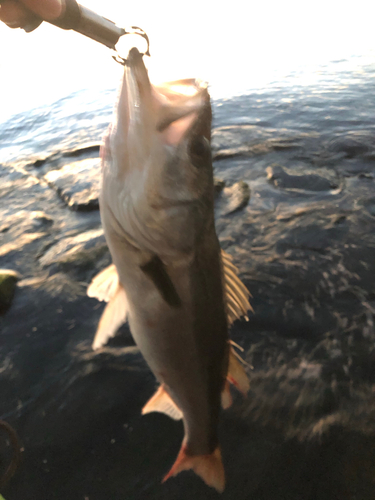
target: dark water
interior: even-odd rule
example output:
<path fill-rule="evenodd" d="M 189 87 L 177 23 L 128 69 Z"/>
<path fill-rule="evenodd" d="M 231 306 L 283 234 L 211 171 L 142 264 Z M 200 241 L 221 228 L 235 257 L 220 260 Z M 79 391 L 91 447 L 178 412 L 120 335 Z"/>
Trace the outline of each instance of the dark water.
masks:
<path fill-rule="evenodd" d="M 375 233 L 375 63 L 360 57 L 334 62 L 311 71 L 296 71 L 261 88 L 244 89 L 238 95 L 216 96 L 213 91 L 215 174 L 231 184 L 244 180 L 251 190 L 250 202 L 234 213 L 215 214 L 221 246 L 233 255 L 245 284 L 253 294 L 254 316 L 232 328 L 232 339 L 244 346 L 251 382 L 251 395 L 233 412 L 223 417 L 222 441 L 229 486 L 222 499 L 373 500 L 374 457 L 375 303 L 374 275 Z M 58 261 L 48 268 L 48 279 L 33 280 L 44 272 L 43 257 L 52 247 L 99 229 L 99 213 L 71 211 L 42 178 L 55 161 L 22 169 L 24 163 L 91 142 L 99 142 L 111 118 L 116 90 L 79 91 L 50 105 L 15 115 L 0 125 L 0 164 L 13 163 L 13 167 L 4 166 L 0 210 L 3 266 L 17 269 L 25 278 L 2 322 L 1 407 L 1 413 L 17 428 L 26 450 L 22 468 L 3 495 L 11 500 L 109 498 L 181 500 L 218 498 L 214 492 L 204 489 L 198 478 L 186 475 L 160 486 L 160 480 L 169 468 L 181 441 L 181 428 L 159 414 L 140 419 L 140 410 L 155 389 L 153 379 L 133 348 L 92 353 L 91 342 L 102 307 L 81 293 L 101 259 L 88 251 L 83 260 Z M 300 441 L 285 440 L 296 435 Z M 62 164 L 72 161 L 67 155 Z"/>

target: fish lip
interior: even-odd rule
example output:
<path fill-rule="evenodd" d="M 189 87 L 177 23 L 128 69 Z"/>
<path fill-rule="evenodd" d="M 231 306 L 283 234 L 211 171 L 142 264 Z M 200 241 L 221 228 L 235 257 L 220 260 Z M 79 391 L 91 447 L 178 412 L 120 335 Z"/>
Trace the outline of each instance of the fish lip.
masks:
<path fill-rule="evenodd" d="M 143 54 L 134 46 L 129 52 L 125 68 L 125 80 L 127 84 L 129 92 L 129 104 L 132 103 L 138 108 L 143 103 L 147 108 L 147 104 L 150 104 L 150 100 L 152 92 L 152 87 L 146 67 L 143 60 Z"/>
<path fill-rule="evenodd" d="M 145 65 L 143 59 L 143 54 L 139 52 L 139 50 L 134 46 L 129 52 L 128 57 L 126 61 L 126 67 L 128 71 L 134 76 L 137 82 L 138 86 L 142 83 L 144 84 L 146 82 L 151 85 L 148 77 L 148 73 Z"/>
<path fill-rule="evenodd" d="M 129 52 L 128 57 L 126 61 L 126 65 L 129 67 L 133 67 L 133 68 L 139 64 L 140 63 L 144 65 L 143 62 L 143 56 L 136 47 L 132 47 Z"/>

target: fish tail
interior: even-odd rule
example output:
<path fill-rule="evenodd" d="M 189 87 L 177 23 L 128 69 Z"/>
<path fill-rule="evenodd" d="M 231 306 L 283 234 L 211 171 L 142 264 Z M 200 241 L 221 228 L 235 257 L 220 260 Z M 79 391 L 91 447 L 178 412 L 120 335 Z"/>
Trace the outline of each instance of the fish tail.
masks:
<path fill-rule="evenodd" d="M 192 470 L 209 486 L 216 489 L 220 493 L 224 492 L 225 484 L 225 474 L 222 462 L 220 447 L 217 447 L 212 454 L 202 455 L 190 455 L 187 453 L 186 444 L 183 444 L 175 462 L 168 474 L 164 477 L 163 482 L 172 477 L 185 470 Z"/>

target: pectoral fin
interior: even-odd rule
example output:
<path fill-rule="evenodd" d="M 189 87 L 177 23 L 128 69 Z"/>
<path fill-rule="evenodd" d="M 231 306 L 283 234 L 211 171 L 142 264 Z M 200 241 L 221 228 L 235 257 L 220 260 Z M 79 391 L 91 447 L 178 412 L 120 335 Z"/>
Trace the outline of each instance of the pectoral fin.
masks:
<path fill-rule="evenodd" d="M 165 301 L 172 307 L 179 307 L 182 305 L 181 300 L 178 294 L 172 281 L 167 272 L 163 263 L 159 257 L 155 255 L 148 263 L 141 266 L 141 270 L 151 279 L 155 286 L 158 290 Z"/>
<path fill-rule="evenodd" d="M 87 290 L 87 295 L 90 297 L 96 298 L 100 301 L 104 301 L 108 302 L 115 294 L 117 290 L 119 284 L 119 280 L 116 268 L 114 263 L 106 268 L 94 277 L 89 286 Z"/>
<path fill-rule="evenodd" d="M 95 337 L 92 346 L 94 350 L 98 349 L 107 343 L 109 339 L 115 335 L 117 330 L 126 320 L 128 307 L 126 294 L 122 286 L 119 283 L 116 291 L 106 306 L 101 317 Z"/>

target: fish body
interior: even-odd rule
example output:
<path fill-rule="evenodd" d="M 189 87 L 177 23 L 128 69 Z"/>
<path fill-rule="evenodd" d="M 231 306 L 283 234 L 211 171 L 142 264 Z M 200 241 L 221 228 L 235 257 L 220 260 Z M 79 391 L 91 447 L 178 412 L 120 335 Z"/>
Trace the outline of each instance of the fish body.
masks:
<path fill-rule="evenodd" d="M 194 80 L 182 80 L 155 87 L 151 85 L 142 58 L 137 49 L 132 49 L 129 54 L 113 123 L 107 135 L 102 153 L 102 186 L 100 198 L 100 208 L 103 227 L 114 265 L 115 283 L 106 288 L 110 300 L 99 325 L 94 347 L 101 347 L 104 337 L 108 338 L 127 317 L 132 334 L 150 368 L 161 385 L 157 392 L 146 405 L 143 412 L 163 411 L 174 418 L 183 418 L 185 435 L 179 455 L 167 478 L 185 469 L 193 469 L 209 485 L 221 492 L 224 488 L 224 476 L 217 431 L 222 395 L 225 391 L 229 360 L 228 316 L 222 255 L 214 226 L 214 195 L 211 150 L 211 109 L 207 87 Z"/>

